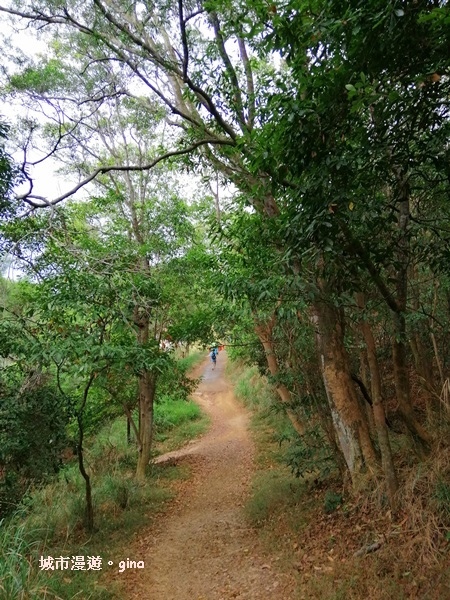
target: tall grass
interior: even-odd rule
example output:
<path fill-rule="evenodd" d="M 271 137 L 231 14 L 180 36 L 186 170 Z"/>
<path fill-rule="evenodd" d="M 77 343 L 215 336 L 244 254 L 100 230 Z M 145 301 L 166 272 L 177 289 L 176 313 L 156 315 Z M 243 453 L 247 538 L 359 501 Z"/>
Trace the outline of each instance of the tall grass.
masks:
<path fill-rule="evenodd" d="M 255 432 L 257 442 L 260 450 L 259 455 L 259 462 L 275 461 L 281 463 L 287 464 L 287 451 L 289 447 L 285 442 L 296 438 L 296 434 L 279 401 L 273 388 L 268 382 L 267 378 L 261 375 L 256 366 L 248 366 L 238 363 L 229 363 L 229 375 L 233 382 L 235 395 L 243 404 L 251 410 L 253 416 L 252 421 L 252 427 Z"/>
<path fill-rule="evenodd" d="M 185 372 L 189 371 L 202 361 L 205 357 L 205 353 L 197 350 L 192 352 L 187 356 L 183 358 L 179 358 L 177 362 L 181 369 Z"/>
<path fill-rule="evenodd" d="M 0 600 L 41 600 L 48 599 L 56 600 L 61 598 L 50 590 L 44 573 L 36 568 L 39 555 L 43 545 L 37 541 L 31 542 L 27 539 L 26 526 L 20 522 L 20 513 L 11 518 L 0 522 Z"/>
<path fill-rule="evenodd" d="M 164 397 L 155 405 L 155 414 L 154 419 L 155 427 L 158 432 L 165 431 L 169 431 L 175 427 L 189 421 L 199 420 L 202 414 L 198 405 L 192 401 L 180 400 L 169 397 Z"/>
<path fill-rule="evenodd" d="M 248 367 L 243 367 L 235 366 L 235 385 L 234 390 L 236 395 L 244 404 L 250 408 L 264 411 L 269 409 L 273 404 L 273 392 L 268 384 L 266 379 L 260 375 L 256 366 Z"/>
<path fill-rule="evenodd" d="M 168 452 L 179 448 L 185 444 L 188 440 L 195 438 L 202 434 L 206 430 L 209 423 L 208 417 L 204 414 L 196 403 L 191 400 L 186 400 L 169 397 L 165 397 L 155 406 L 155 428 L 156 450 L 160 453 Z"/>

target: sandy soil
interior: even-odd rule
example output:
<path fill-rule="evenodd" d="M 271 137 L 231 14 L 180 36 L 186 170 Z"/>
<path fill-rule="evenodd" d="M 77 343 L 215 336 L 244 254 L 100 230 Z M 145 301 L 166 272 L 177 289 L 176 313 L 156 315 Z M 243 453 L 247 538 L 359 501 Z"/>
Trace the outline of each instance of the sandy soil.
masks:
<path fill-rule="evenodd" d="M 207 361 L 202 365 L 203 379 L 194 397 L 211 418 L 211 428 L 205 436 L 181 450 L 159 457 L 160 462 L 169 461 L 181 464 L 188 463 L 193 474 L 182 488 L 176 499 L 152 528 L 136 541 L 136 559 L 145 560 L 145 569 L 126 572 L 127 598 L 151 600 L 225 600 L 237 598 L 243 600 L 292 600 L 294 596 L 292 579 L 277 571 L 277 557 L 264 555 L 255 531 L 248 527 L 243 514 L 243 505 L 249 492 L 253 470 L 254 449 L 248 430 L 249 414 L 234 398 L 230 385 L 224 376 L 226 357 L 224 353 L 220 353 L 215 371 Z"/>

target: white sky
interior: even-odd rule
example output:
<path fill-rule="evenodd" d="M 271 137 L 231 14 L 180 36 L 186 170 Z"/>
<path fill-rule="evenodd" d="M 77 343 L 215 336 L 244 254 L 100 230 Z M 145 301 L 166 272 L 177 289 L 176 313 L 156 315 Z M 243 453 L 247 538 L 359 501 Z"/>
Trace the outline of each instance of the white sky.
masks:
<path fill-rule="evenodd" d="M 40 54 L 45 54 L 47 47 L 46 42 L 39 38 L 34 30 L 24 26 L 17 32 L 13 29 L 10 19 L 1 14 L 0 21 L 0 35 L 9 38 L 8 50 L 13 51 L 16 47 L 28 57 L 38 58 Z M 58 166 L 54 160 L 48 160 L 41 164 L 29 167 L 28 173 L 34 181 L 33 193 L 50 198 L 57 197 L 69 188 L 67 178 L 63 180 L 56 172 Z M 0 100 L 0 114 L 8 124 L 13 127 L 17 119 L 26 117 L 20 104 L 16 104 Z M 19 151 L 12 151 L 10 155 L 21 165 L 23 161 L 23 153 Z M 32 162 L 42 157 L 37 152 L 28 156 L 28 160 Z M 18 194 L 25 192 L 28 188 L 28 184 L 24 184 L 17 190 Z M 7 70 L 12 71 L 15 66 L 11 63 Z M 6 82 L 2 81 L 1 86 Z M 38 116 L 34 114 L 34 119 Z M 75 184 L 71 181 L 70 185 Z"/>
<path fill-rule="evenodd" d="M 44 197 L 50 200 L 58 197 L 67 192 L 78 183 L 76 176 L 71 178 L 66 175 L 62 176 L 56 172 L 60 165 L 52 159 L 48 159 L 34 167 L 29 167 L 28 173 L 33 180 L 33 194 Z M 10 51 L 15 47 L 20 49 L 27 57 L 38 59 L 40 54 L 46 54 L 47 44 L 33 29 L 23 25 L 18 33 L 13 31 L 9 18 L 0 14 L 0 35 L 10 37 Z M 23 118 L 28 115 L 22 113 L 24 109 L 21 105 L 8 104 L 2 103 L 0 107 L 0 115 L 1 113 L 12 126 L 17 118 Z M 182 188 L 186 190 L 187 196 L 195 197 L 198 185 L 196 176 L 191 175 L 187 176 L 181 175 L 180 180 Z M 42 158 L 42 154 L 35 152 L 27 157 L 29 162 Z M 21 164 L 23 160 L 23 154 L 15 152 L 12 157 Z M 229 196 L 230 190 L 220 189 L 221 197 Z M 19 195 L 28 189 L 28 184 L 24 184 L 18 191 Z M 77 199 L 88 196 L 82 190 L 76 194 Z M 31 115 L 41 121 L 44 119 L 35 113 Z M 10 71 L 14 69 L 12 63 Z"/>

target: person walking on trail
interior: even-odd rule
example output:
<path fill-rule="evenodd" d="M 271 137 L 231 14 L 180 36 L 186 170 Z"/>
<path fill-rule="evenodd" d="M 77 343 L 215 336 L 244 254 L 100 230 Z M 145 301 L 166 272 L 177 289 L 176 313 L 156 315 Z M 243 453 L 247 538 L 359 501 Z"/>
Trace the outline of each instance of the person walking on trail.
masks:
<path fill-rule="evenodd" d="M 216 366 L 217 356 L 216 348 L 213 348 L 211 352 L 210 351 L 210 356 L 212 363 L 212 370 L 214 370 Z"/>

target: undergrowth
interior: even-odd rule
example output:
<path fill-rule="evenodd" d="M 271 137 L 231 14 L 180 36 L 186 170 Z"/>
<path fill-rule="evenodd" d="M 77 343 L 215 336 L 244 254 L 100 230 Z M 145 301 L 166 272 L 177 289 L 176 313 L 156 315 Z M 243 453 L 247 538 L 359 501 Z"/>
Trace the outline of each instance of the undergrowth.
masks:
<path fill-rule="evenodd" d="M 450 597 L 450 451 L 446 445 L 437 446 L 429 458 L 420 464 L 412 460 L 406 448 L 397 442 L 397 452 L 404 453 L 403 467 L 398 474 L 401 482 L 399 493 L 399 514 L 394 516 L 385 504 L 383 495 L 376 488 L 371 495 L 351 496 L 332 471 L 321 479 L 315 476 L 297 477 L 286 467 L 292 447 L 281 440 L 289 438 L 289 424 L 282 412 L 270 410 L 271 403 L 277 402 L 264 378 L 259 376 L 256 369 L 233 365 L 236 395 L 253 411 L 252 426 L 257 449 L 257 472 L 254 478 L 252 492 L 246 506 L 247 520 L 257 529 L 269 553 L 276 554 L 280 565 L 298 579 L 298 594 L 294 600 L 392 600 L 442 600 Z"/>
<path fill-rule="evenodd" d="M 122 598 L 117 576 L 119 561 L 127 557 L 133 560 L 144 560 L 139 556 L 129 556 L 130 541 L 136 531 L 156 518 L 164 503 L 173 496 L 173 481 L 190 476 L 186 469 L 170 466 L 153 466 L 144 484 L 133 478 L 136 461 L 136 445 L 127 441 L 125 416 L 103 426 L 85 445 L 85 462 L 91 477 L 95 519 L 95 531 L 88 537 L 83 526 L 85 515 L 84 482 L 79 473 L 76 457 L 66 459 L 66 464 L 50 484 L 30 489 L 17 512 L 0 523 L 0 600 L 76 600 L 110 600 Z M 165 393 L 155 405 L 155 451 L 165 451 L 164 445 L 178 446 L 205 429 L 207 421 L 196 404 L 185 397 L 184 393 Z M 40 568 L 42 557 L 65 558 L 69 561 L 64 569 L 45 570 Z M 101 570 L 87 569 L 88 556 L 101 558 Z M 74 557 L 84 557 L 86 568 L 78 570 L 72 569 Z M 199 360 L 199 354 L 185 360 L 181 372 Z"/>

